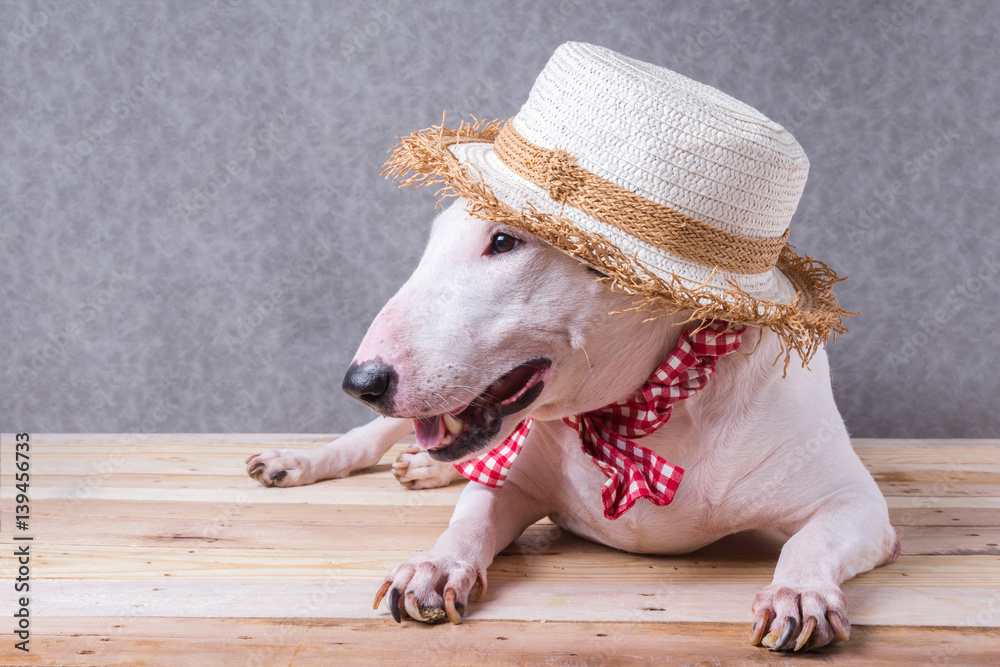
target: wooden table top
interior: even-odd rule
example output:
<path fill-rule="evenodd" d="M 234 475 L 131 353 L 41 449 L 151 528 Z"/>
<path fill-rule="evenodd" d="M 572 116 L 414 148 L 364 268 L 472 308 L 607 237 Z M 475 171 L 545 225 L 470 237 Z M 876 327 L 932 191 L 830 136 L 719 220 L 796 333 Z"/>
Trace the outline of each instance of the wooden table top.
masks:
<path fill-rule="evenodd" d="M 384 606 L 373 612 L 371 601 L 385 574 L 398 563 L 429 549 L 448 521 L 462 484 L 416 492 L 400 488 L 388 470 L 402 443 L 374 467 L 343 479 L 290 489 L 264 488 L 244 474 L 245 457 L 274 446 L 308 447 L 330 440 L 326 435 L 31 435 L 29 530 L 17 531 L 14 437 L 0 435 L 0 539 L 3 543 L 0 593 L 0 665 L 263 665 L 392 664 L 431 660 L 438 664 L 766 664 L 823 661 L 846 665 L 931 663 L 980 665 L 1000 663 L 1000 440 L 855 440 L 855 447 L 887 497 L 893 523 L 903 537 L 903 553 L 896 562 L 855 578 L 843 586 L 854 630 L 850 642 L 805 655 L 773 654 L 747 643 L 755 591 L 769 583 L 783 538 L 770 532 L 732 536 L 695 553 L 674 558 L 628 554 L 578 539 L 546 521 L 536 524 L 500 555 L 489 571 L 490 588 L 483 603 L 471 603 L 463 625 L 427 626 L 413 622 L 394 623 Z M 13 615 L 18 608 L 16 547 L 30 534 L 30 653 L 17 650 Z"/>

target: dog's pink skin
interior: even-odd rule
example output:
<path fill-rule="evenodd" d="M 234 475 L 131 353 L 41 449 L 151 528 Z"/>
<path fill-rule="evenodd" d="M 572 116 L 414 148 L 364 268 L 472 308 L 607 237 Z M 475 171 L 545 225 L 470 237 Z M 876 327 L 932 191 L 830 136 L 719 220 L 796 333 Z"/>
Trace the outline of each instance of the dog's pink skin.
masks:
<path fill-rule="evenodd" d="M 586 538 L 630 552 L 684 554 L 739 530 L 777 528 L 792 536 L 781 551 L 773 581 L 754 601 L 755 616 L 765 624 L 754 636 L 780 632 L 793 617 L 797 628 L 784 648 L 790 649 L 809 615 L 817 619 L 806 649 L 825 645 L 837 636 L 828 616 L 837 613 L 849 630 L 840 582 L 891 560 L 899 548 L 883 496 L 853 450 L 833 398 L 826 354 L 821 350 L 805 369 L 794 358 L 783 379 L 777 338 L 771 331 L 752 327 L 744 334 L 742 351 L 721 360 L 706 389 L 675 406 L 670 422 L 640 443 L 687 471 L 674 500 L 664 508 L 641 500 L 618 521 L 603 517 L 600 490 L 606 478 L 582 451 L 576 434 L 560 418 L 598 408 L 633 393 L 678 343 L 684 314 L 644 322 L 646 314 L 633 312 L 608 315 L 632 306 L 629 297 L 612 292 L 576 261 L 522 233 L 468 217 L 460 200 L 437 218 L 427 249 L 415 273 L 378 315 L 354 359 L 359 363 L 378 357 L 399 373 L 394 415 L 421 416 L 449 411 L 467 403 L 498 377 L 528 359 L 545 355 L 554 362 L 543 392 L 531 407 L 507 418 L 494 446 L 526 415 L 537 420 L 504 487 L 494 489 L 471 483 L 463 490 L 450 525 L 431 551 L 394 569 L 388 579 L 412 605 L 440 607 L 447 586 L 454 587 L 462 605 L 497 553 L 545 515 L 562 527 Z M 372 464 L 411 428 L 407 420 L 382 417 L 328 445 L 311 451 L 259 455 L 254 475 L 266 482 L 279 469 L 290 470 L 278 485 L 306 484 Z M 445 484 L 458 477 L 450 464 L 437 464 L 423 453 L 406 455 L 414 477 L 401 479 L 419 488 Z M 509 231 L 526 243 L 501 256 L 484 254 L 495 231 Z"/>

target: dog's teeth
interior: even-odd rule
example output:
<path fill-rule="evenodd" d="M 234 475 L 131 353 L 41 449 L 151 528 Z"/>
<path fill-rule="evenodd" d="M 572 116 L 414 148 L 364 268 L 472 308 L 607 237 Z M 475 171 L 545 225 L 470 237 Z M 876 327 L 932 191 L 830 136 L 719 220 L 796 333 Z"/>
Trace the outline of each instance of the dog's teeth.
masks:
<path fill-rule="evenodd" d="M 464 421 L 455 417 L 450 414 L 444 414 L 444 421 L 448 431 L 452 435 L 457 435 L 462 432 L 464 425 Z"/>
<path fill-rule="evenodd" d="M 446 446 L 450 445 L 454 443 L 454 439 L 453 435 L 449 433 L 440 443 L 441 446 Z"/>

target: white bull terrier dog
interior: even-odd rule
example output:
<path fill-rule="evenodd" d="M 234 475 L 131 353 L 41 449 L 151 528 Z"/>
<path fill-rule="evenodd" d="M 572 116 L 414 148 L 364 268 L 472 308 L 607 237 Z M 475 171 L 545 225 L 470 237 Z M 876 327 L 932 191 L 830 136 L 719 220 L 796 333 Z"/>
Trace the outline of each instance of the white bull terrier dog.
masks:
<path fill-rule="evenodd" d="M 393 444 L 414 429 L 420 449 L 406 451 L 394 469 L 403 484 L 417 489 L 447 484 L 462 475 L 469 478 L 449 526 L 430 552 L 395 567 L 376 595 L 376 607 L 387 593 L 393 618 L 459 622 L 471 593 L 485 591 L 487 570 L 497 554 L 543 516 L 584 538 L 636 553 L 683 555 L 741 530 L 776 528 L 788 534 L 771 584 L 756 595 L 751 642 L 777 650 L 811 649 L 850 637 L 842 581 L 894 559 L 901 548 L 883 496 L 855 453 L 834 401 L 824 344 L 832 333 L 846 331 L 832 288 L 836 273 L 787 246 L 787 231 L 809 168 L 801 148 L 785 129 L 725 94 L 671 72 L 591 45 L 570 43 L 557 49 L 518 115 L 508 122 L 431 128 L 404 139 L 386 167 L 406 185 L 436 184 L 459 199 L 436 219 L 420 266 L 374 320 L 344 380 L 344 389 L 383 415 L 326 446 L 307 451 L 269 450 L 248 459 L 248 472 L 266 485 L 295 486 L 341 476 L 376 463 Z"/>

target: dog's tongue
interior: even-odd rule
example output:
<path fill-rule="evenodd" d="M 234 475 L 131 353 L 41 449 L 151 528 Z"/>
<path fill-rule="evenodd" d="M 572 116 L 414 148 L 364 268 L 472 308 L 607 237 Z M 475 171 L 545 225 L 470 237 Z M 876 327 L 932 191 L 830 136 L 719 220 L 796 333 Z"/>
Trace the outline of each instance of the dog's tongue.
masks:
<path fill-rule="evenodd" d="M 425 449 L 438 445 L 445 438 L 445 426 L 443 415 L 436 415 L 438 416 L 414 419 L 414 425 L 416 437 L 418 445 Z"/>

